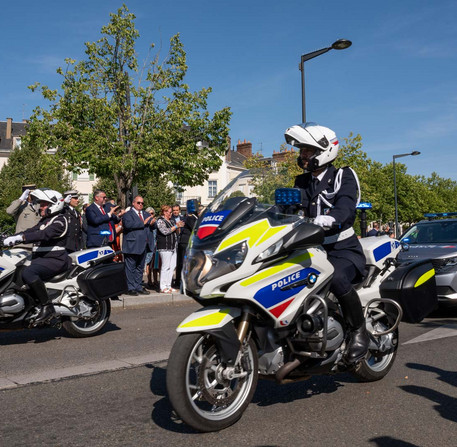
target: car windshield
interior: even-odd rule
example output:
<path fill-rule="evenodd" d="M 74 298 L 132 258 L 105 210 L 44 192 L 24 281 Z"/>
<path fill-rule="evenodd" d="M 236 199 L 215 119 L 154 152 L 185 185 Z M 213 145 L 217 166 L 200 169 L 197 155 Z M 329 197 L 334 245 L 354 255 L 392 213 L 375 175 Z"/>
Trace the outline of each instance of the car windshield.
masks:
<path fill-rule="evenodd" d="M 413 245 L 418 244 L 457 243 L 457 221 L 432 221 L 423 223 L 417 224 L 410 228 L 401 239 L 401 241 Z"/>

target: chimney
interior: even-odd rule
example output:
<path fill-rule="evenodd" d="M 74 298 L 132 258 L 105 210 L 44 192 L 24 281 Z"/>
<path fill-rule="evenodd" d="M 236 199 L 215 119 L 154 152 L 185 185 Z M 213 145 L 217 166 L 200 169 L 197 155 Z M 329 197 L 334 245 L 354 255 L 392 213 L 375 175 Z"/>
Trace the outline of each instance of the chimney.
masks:
<path fill-rule="evenodd" d="M 289 154 L 295 155 L 294 152 L 295 154 L 294 148 L 291 148 L 291 150 L 286 149 L 278 152 L 274 151 L 272 157 L 274 162 L 275 161 L 277 163 L 286 161 Z"/>
<path fill-rule="evenodd" d="M 12 118 L 7 118 L 6 135 L 6 139 L 11 139 L 12 137 Z"/>
<path fill-rule="evenodd" d="M 242 143 L 239 139 L 238 141 L 237 148 L 237 152 L 244 156 L 244 157 L 248 158 L 252 157 L 252 143 L 248 141 L 247 143 L 245 139 Z"/>

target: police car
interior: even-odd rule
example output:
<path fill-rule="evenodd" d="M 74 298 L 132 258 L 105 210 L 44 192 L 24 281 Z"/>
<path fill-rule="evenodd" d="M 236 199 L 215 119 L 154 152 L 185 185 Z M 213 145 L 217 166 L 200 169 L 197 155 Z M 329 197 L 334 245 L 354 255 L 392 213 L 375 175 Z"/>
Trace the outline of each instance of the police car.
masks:
<path fill-rule="evenodd" d="M 423 215 L 428 219 L 419 222 L 414 225 L 402 236 L 400 240 L 403 246 L 403 250 L 398 257 L 400 261 L 411 260 L 431 259 L 435 269 L 438 295 L 440 302 L 457 303 L 457 212 L 450 213 L 432 213 Z"/>

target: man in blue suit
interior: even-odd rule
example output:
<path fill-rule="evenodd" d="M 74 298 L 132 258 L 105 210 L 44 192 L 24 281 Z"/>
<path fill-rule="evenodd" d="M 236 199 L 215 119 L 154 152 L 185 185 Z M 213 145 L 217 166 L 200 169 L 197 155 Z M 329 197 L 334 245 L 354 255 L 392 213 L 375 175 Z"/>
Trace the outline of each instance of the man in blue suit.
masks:
<path fill-rule="evenodd" d="M 129 295 L 147 294 L 151 293 L 142 286 L 142 282 L 147 248 L 151 251 L 155 248 L 150 244 L 154 243 L 150 237 L 151 232 L 149 227 L 155 223 L 152 215 L 143 211 L 144 202 L 142 196 L 138 196 L 133 199 L 132 208 L 123 215 L 123 227 L 124 233 L 122 249 L 124 255 Z"/>
<path fill-rule="evenodd" d="M 111 243 L 115 237 L 115 224 L 119 222 L 119 217 L 123 214 L 116 215 L 116 212 L 119 207 L 107 207 L 106 204 L 107 197 L 105 192 L 101 190 L 96 190 L 94 193 L 94 202 L 86 209 L 85 213 L 87 221 L 87 248 L 95 247 L 99 247 L 103 245 L 105 238 Z M 106 232 L 109 231 L 111 235 L 99 234 L 102 232 Z"/>

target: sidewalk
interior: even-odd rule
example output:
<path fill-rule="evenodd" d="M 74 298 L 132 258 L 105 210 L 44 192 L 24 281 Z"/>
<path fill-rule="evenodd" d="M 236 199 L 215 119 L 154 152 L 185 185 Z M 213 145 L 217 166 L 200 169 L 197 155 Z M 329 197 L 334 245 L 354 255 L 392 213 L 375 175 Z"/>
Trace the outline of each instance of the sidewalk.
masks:
<path fill-rule="evenodd" d="M 151 306 L 159 304 L 175 304 L 185 302 L 191 302 L 195 300 L 187 296 L 183 295 L 179 293 L 173 294 L 167 294 L 150 291 L 150 295 L 140 295 L 136 296 L 124 295 L 119 296 L 119 300 L 111 300 L 111 304 L 112 308 L 124 309 L 129 308 L 138 308 Z"/>

